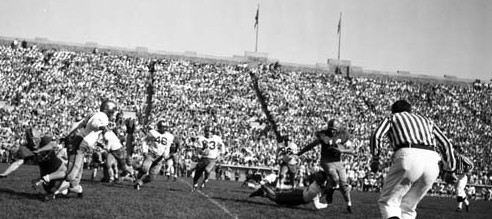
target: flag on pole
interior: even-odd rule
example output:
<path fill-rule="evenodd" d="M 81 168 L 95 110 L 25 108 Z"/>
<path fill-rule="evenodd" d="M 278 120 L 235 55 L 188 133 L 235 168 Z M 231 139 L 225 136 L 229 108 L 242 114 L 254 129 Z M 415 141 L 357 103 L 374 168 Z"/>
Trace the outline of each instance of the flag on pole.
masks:
<path fill-rule="evenodd" d="M 256 28 L 258 26 L 259 20 L 259 4 L 258 6 L 255 18 L 255 23 L 254 27 Z"/>
<path fill-rule="evenodd" d="M 340 19 L 339 17 L 338 27 L 337 34 L 340 34 L 341 30 L 341 19 L 342 13 L 340 13 Z"/>

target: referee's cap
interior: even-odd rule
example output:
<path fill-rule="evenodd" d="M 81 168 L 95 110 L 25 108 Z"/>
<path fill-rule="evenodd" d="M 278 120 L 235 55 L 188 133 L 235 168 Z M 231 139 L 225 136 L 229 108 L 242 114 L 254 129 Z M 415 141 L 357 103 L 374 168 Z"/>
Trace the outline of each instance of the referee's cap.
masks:
<path fill-rule="evenodd" d="M 408 101 L 404 100 L 399 100 L 392 104 L 391 109 L 391 111 L 394 115 L 394 113 L 409 112 L 410 114 L 411 110 L 411 105 Z"/>

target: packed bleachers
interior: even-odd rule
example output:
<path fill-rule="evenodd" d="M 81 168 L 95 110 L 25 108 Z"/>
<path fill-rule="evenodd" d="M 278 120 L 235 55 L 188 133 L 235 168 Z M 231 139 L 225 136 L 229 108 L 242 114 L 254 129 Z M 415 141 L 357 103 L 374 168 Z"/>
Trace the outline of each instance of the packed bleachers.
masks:
<path fill-rule="evenodd" d="M 344 160 L 352 182 L 362 188 L 366 181 L 378 184 L 384 171 L 375 175 L 370 173 L 368 163 L 370 159 L 368 143 L 371 132 L 389 113 L 389 105 L 397 99 L 408 99 L 414 106 L 414 111 L 434 119 L 456 147 L 460 148 L 475 161 L 476 167 L 469 182 L 479 184 L 492 185 L 492 172 L 490 164 L 492 160 L 492 96 L 490 87 L 478 89 L 471 84 L 445 83 L 403 79 L 389 76 L 359 76 L 348 79 L 340 75 L 284 70 L 266 65 L 245 66 L 234 63 L 203 62 L 180 59 L 158 58 L 154 80 L 155 94 L 151 122 L 163 118 L 169 122 L 173 132 L 187 145 L 191 145 L 196 134 L 205 124 L 216 128 L 228 147 L 228 153 L 224 160 L 225 164 L 234 165 L 271 167 L 276 165 L 276 141 L 272 132 L 265 132 L 268 126 L 260 126 L 266 122 L 253 90 L 248 72 L 253 71 L 259 78 L 260 88 L 266 95 L 270 110 L 278 123 L 281 132 L 301 147 L 314 140 L 314 131 L 326 128 L 327 120 L 334 117 L 342 118 L 353 135 L 358 155 L 348 156 Z M 0 47 L 0 101 L 5 101 L 12 107 L 1 109 L 1 148 L 12 153 L 22 142 L 24 127 L 31 126 L 62 138 L 71 123 L 96 110 L 101 99 L 108 98 L 117 101 L 120 108 L 142 114 L 145 103 L 151 58 L 110 52 L 91 52 L 42 49 L 35 46 L 27 48 L 15 48 L 5 45 Z M 319 148 L 302 156 L 301 167 L 308 172 L 316 170 L 319 153 Z M 389 148 L 386 153 L 388 162 L 392 152 Z M 140 130 L 137 134 L 137 140 L 144 135 Z M 191 157 L 193 152 L 185 152 L 186 156 Z"/>

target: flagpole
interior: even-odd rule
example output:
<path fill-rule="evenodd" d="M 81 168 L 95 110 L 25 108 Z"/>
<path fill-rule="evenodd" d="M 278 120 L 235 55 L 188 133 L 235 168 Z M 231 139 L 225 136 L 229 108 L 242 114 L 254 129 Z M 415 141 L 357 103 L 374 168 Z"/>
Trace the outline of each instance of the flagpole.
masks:
<path fill-rule="evenodd" d="M 340 12 L 340 18 L 338 26 L 338 33 L 339 37 L 338 48 L 338 63 L 337 70 L 338 68 L 338 73 L 341 73 L 340 64 L 340 56 L 341 40 L 341 24 L 342 12 Z"/>
<path fill-rule="evenodd" d="M 257 52 L 258 42 L 258 38 L 259 22 L 259 3 L 258 5 L 256 19 L 256 23 L 255 28 L 256 26 L 256 35 L 255 48 L 255 52 Z"/>

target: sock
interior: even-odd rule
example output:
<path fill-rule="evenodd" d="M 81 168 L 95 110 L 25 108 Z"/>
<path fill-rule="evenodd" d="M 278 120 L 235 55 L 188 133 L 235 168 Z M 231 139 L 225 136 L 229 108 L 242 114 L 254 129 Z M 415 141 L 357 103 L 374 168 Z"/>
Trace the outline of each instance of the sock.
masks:
<path fill-rule="evenodd" d="M 49 175 L 46 175 L 42 177 L 42 181 L 43 179 L 45 183 L 46 183 L 50 182 L 50 178 Z"/>

